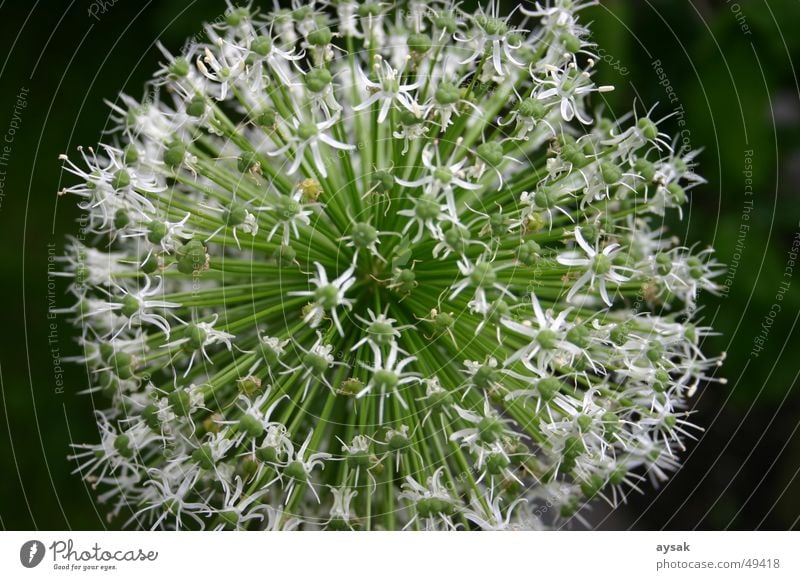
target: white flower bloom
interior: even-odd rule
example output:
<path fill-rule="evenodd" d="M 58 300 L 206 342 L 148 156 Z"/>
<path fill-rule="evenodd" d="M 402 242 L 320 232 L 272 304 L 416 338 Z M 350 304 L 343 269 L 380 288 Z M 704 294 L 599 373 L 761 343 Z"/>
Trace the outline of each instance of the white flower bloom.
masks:
<path fill-rule="evenodd" d="M 396 213 L 399 215 L 410 218 L 407 222 L 401 233 L 406 234 L 415 224 L 417 227 L 417 232 L 411 241 L 415 243 L 419 242 L 427 231 L 433 239 L 438 240 L 443 239 L 444 234 L 440 225 L 446 218 L 443 212 L 448 208 L 436 200 L 434 196 L 430 194 L 426 194 L 413 200 L 414 209 L 401 210 Z"/>
<path fill-rule="evenodd" d="M 303 353 L 298 365 L 293 367 L 289 367 L 281 373 L 285 375 L 290 374 L 301 373 L 299 378 L 304 386 L 300 399 L 305 400 L 308 394 L 309 388 L 312 382 L 319 381 L 328 387 L 332 392 L 335 390 L 333 386 L 325 375 L 328 370 L 334 366 L 345 364 L 340 362 L 336 362 L 332 354 L 333 350 L 333 346 L 329 344 L 325 344 L 322 337 L 318 332 L 317 339 L 311 347 L 307 350 L 299 344 L 295 344 L 296 348 Z"/>
<path fill-rule="evenodd" d="M 307 453 L 314 431 L 310 431 L 302 445 L 296 452 L 292 448 L 290 451 L 290 457 L 284 470 L 284 476 L 289 479 L 287 486 L 287 500 L 291 496 L 295 486 L 299 484 L 307 484 L 314 494 L 319 503 L 319 497 L 314 486 L 310 481 L 313 470 L 320 465 L 324 470 L 325 461 L 331 458 L 331 454 L 324 452 Z"/>
<path fill-rule="evenodd" d="M 351 503 L 354 497 L 358 495 L 358 491 L 344 487 L 339 488 L 331 488 L 331 493 L 333 496 L 333 504 L 330 510 L 330 521 L 339 520 L 348 525 L 351 519 Z"/>
<path fill-rule="evenodd" d="M 282 240 L 284 245 L 288 245 L 293 234 L 295 238 L 300 238 L 300 226 L 307 226 L 311 224 L 310 216 L 314 213 L 313 209 L 317 204 L 302 202 L 302 192 L 297 191 L 290 196 L 280 196 L 267 205 L 256 207 L 254 211 L 266 211 L 277 221 L 268 234 L 267 238 L 270 242 L 277 231 L 282 228 Z"/>
<path fill-rule="evenodd" d="M 181 307 L 179 303 L 161 300 L 154 300 L 150 298 L 163 294 L 163 278 L 158 277 L 158 282 L 154 287 L 150 277 L 145 276 L 144 285 L 136 292 L 132 292 L 116 284 L 112 285 L 121 293 L 120 302 L 109 301 L 99 306 L 88 314 L 92 316 L 100 316 L 110 311 L 119 312 L 126 320 L 125 324 L 114 333 L 112 340 L 117 338 L 124 330 L 132 330 L 134 325 L 150 324 L 161 330 L 169 339 L 171 328 L 167 318 L 152 309 L 175 309 Z M 105 292 L 111 297 L 110 291 Z"/>
<path fill-rule="evenodd" d="M 293 49 L 288 51 L 280 48 L 276 39 L 267 35 L 260 35 L 251 38 L 249 46 L 253 60 L 249 69 L 253 70 L 251 88 L 257 89 L 261 83 L 263 66 L 265 65 L 286 85 L 292 84 L 289 75 L 289 70 L 292 65 L 303 58 L 303 52 L 295 54 Z"/>
<path fill-rule="evenodd" d="M 476 524 L 481 530 L 494 531 L 500 531 L 512 529 L 511 520 L 516 506 L 527 501 L 524 497 L 513 501 L 506 509 L 504 514 L 501 505 L 503 501 L 502 497 L 498 495 L 488 505 L 488 510 L 479 497 L 473 497 L 470 509 L 465 510 L 464 517 Z"/>
<path fill-rule="evenodd" d="M 537 79 L 542 88 L 536 95 L 537 99 L 545 101 L 555 98 L 559 99 L 561 115 L 564 121 L 571 121 L 575 117 L 583 124 L 591 124 L 592 120 L 588 117 L 582 109 L 581 97 L 592 92 L 610 92 L 614 87 L 606 86 L 596 87 L 590 80 L 589 74 L 585 71 L 579 72 L 574 63 L 570 63 L 567 67 L 563 69 L 549 65 L 545 68 L 551 78 Z"/>
<path fill-rule="evenodd" d="M 374 66 L 378 81 L 373 81 L 359 68 L 359 73 L 361 81 L 371 95 L 361 103 L 352 108 L 357 112 L 370 108 L 375 102 L 380 102 L 380 108 L 378 118 L 378 123 L 383 123 L 388 116 L 393 104 L 397 103 L 416 116 L 420 116 L 422 112 L 413 92 L 421 86 L 422 81 L 402 85 L 397 78 L 402 76 L 402 71 L 398 71 L 392 68 L 390 64 L 384 61 L 380 61 Z"/>
<path fill-rule="evenodd" d="M 239 529 L 246 529 L 247 522 L 253 520 L 260 521 L 264 519 L 263 509 L 260 503 L 262 496 L 266 494 L 268 490 L 261 490 L 245 496 L 244 489 L 244 481 L 237 475 L 235 488 L 226 490 L 222 505 L 218 508 L 208 509 L 207 514 L 216 516 L 221 520 L 215 530 L 220 530 L 228 528 Z"/>
<path fill-rule="evenodd" d="M 218 85 L 219 89 L 219 100 L 225 99 L 229 90 L 244 73 L 246 65 L 247 52 L 242 48 L 219 39 L 217 44 L 218 54 L 214 54 L 208 47 L 204 47 L 202 55 L 197 57 L 196 64 L 198 69 L 205 77 Z"/>
<path fill-rule="evenodd" d="M 196 482 L 196 477 L 186 477 L 174 481 L 157 470 L 152 468 L 149 472 L 150 477 L 145 484 L 151 492 L 144 497 L 142 502 L 144 506 L 132 515 L 129 521 L 135 521 L 143 517 L 150 519 L 150 529 L 156 529 L 170 521 L 172 529 L 179 530 L 186 526 L 183 518 L 189 518 L 196 523 L 202 523 L 201 513 L 208 510 L 208 504 L 200 500 L 190 500 L 193 486 Z"/>
<path fill-rule="evenodd" d="M 446 485 L 442 482 L 443 468 L 439 468 L 429 477 L 424 485 L 420 483 L 413 477 L 409 475 L 403 484 L 403 491 L 400 496 L 413 504 L 416 513 L 406 526 L 407 529 L 418 519 L 422 519 L 427 530 L 437 529 L 441 524 L 446 529 L 451 530 L 457 528 L 452 518 L 459 510 L 459 503 L 450 493 Z"/>
<path fill-rule="evenodd" d="M 510 319 L 501 319 L 501 324 L 513 332 L 530 339 L 529 343 L 519 349 L 506 359 L 504 365 L 509 366 L 517 361 L 521 361 L 528 369 L 541 375 L 545 373 L 554 361 L 560 363 L 565 361 L 558 360 L 565 355 L 574 357 L 583 353 L 582 349 L 566 340 L 566 334 L 571 325 L 567 321 L 571 308 L 564 309 L 556 316 L 550 311 L 544 312 L 535 293 L 531 293 L 531 300 L 535 319 L 521 323 Z M 537 358 L 537 365 L 532 364 L 533 358 Z"/>
<path fill-rule="evenodd" d="M 355 351 L 365 344 L 369 344 L 374 356 L 379 358 L 382 347 L 396 343 L 396 340 L 401 337 L 401 331 L 406 330 L 410 326 L 396 326 L 396 320 L 388 317 L 385 313 L 376 315 L 373 310 L 368 308 L 367 311 L 369 318 L 364 318 L 357 314 L 354 315 L 355 319 L 364 325 L 366 331 L 363 337 L 352 346 L 351 351 Z"/>
<path fill-rule="evenodd" d="M 416 361 L 416 357 L 410 356 L 399 358 L 400 351 L 396 342 L 392 342 L 389 347 L 389 351 L 385 359 L 379 351 L 375 351 L 374 362 L 372 366 L 362 363 L 361 364 L 372 373 L 371 379 L 363 389 L 355 397 L 360 398 L 374 391 L 378 391 L 379 403 L 379 422 L 383 422 L 385 398 L 391 395 L 395 396 L 403 408 L 407 409 L 408 405 L 401 393 L 406 386 L 420 382 L 420 375 L 415 372 L 404 371 L 405 367 Z"/>
<path fill-rule="evenodd" d="M 317 276 L 311 278 L 309 282 L 317 288 L 312 290 L 288 292 L 288 296 L 307 296 L 314 299 L 313 306 L 306 315 L 304 320 L 311 323 L 312 329 L 318 326 L 323 315 L 329 312 L 340 335 L 345 336 L 337 311 L 337 307 L 343 307 L 348 310 L 352 308 L 353 301 L 349 299 L 344 294 L 357 282 L 353 275 L 355 268 L 355 264 L 352 265 L 336 278 L 330 281 L 323 265 L 315 262 Z"/>
<path fill-rule="evenodd" d="M 443 196 L 445 200 L 447 209 L 452 220 L 458 221 L 458 211 L 456 207 L 454 192 L 455 188 L 471 191 L 482 189 L 482 185 L 466 181 L 463 167 L 468 163 L 466 159 L 456 162 L 451 162 L 450 165 L 440 163 L 438 149 L 428 146 L 422 152 L 422 162 L 428 174 L 414 180 L 396 179 L 397 183 L 405 187 L 414 188 L 423 187 L 425 192 L 437 198 Z"/>
<path fill-rule="evenodd" d="M 485 56 L 487 52 L 491 52 L 491 64 L 498 78 L 502 79 L 510 73 L 509 67 L 521 68 L 525 66 L 523 62 L 516 59 L 514 54 L 522 45 L 522 35 L 509 29 L 507 21 L 497 17 L 499 3 L 492 0 L 489 5 L 488 15 L 481 9 L 474 19 L 475 25 L 471 32 L 472 36 L 453 35 L 456 41 L 467 44 L 471 47 L 472 53 L 467 59 L 461 61 L 461 65 L 475 62 Z"/>
<path fill-rule="evenodd" d="M 292 161 L 286 171 L 287 175 L 295 174 L 305 160 L 304 156 L 307 149 L 311 151 L 313 162 L 313 167 L 323 178 L 328 176 L 325 159 L 322 154 L 321 143 L 336 150 L 345 151 L 352 151 L 356 146 L 341 142 L 329 136 L 326 132 L 339 120 L 336 116 L 319 122 L 304 120 L 294 116 L 291 120 L 292 131 L 285 146 L 275 151 L 271 151 L 266 154 L 273 157 L 290 154 Z"/>
<path fill-rule="evenodd" d="M 567 296 L 567 301 L 571 300 L 587 283 L 591 289 L 597 284 L 602 299 L 609 307 L 613 304 L 609 296 L 606 284 L 610 282 L 617 284 L 625 283 L 631 278 L 622 274 L 627 269 L 614 265 L 613 259 L 621 250 L 619 244 L 613 243 L 605 246 L 601 252 L 589 245 L 583 237 L 580 228 L 575 227 L 575 238 L 583 253 L 576 251 L 563 252 L 557 256 L 558 263 L 568 266 L 585 268 L 585 272 L 574 282 Z"/>
<path fill-rule="evenodd" d="M 493 289 L 504 295 L 514 299 L 514 297 L 503 284 L 497 282 L 497 273 L 501 268 L 494 268 L 489 261 L 480 260 L 473 264 L 463 256 L 457 263 L 460 273 L 464 278 L 451 286 L 450 300 L 454 299 L 466 288 L 470 286 L 475 287 L 475 297 L 471 303 L 471 308 L 480 312 L 487 312 L 489 305 L 487 297 L 487 289 Z"/>

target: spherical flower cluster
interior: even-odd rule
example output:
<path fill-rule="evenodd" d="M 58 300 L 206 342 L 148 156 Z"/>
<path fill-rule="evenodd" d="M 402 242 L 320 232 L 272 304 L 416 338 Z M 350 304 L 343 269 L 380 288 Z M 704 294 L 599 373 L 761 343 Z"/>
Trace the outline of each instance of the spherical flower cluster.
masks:
<path fill-rule="evenodd" d="M 369 2 L 314 0 L 271 12 L 233 6 L 181 55 L 167 51 L 143 103 L 124 95 L 112 105 L 115 127 L 109 142 L 63 162 L 78 181 L 61 192 L 79 197 L 83 233 L 70 241 L 62 263 L 74 301 L 61 310 L 81 328 L 82 357 L 94 390 L 108 396 L 108 407 L 97 412 L 100 442 L 74 446 L 77 469 L 122 523 L 140 528 L 355 529 L 535 529 L 562 524 L 597 497 L 614 504 L 674 471 L 685 438 L 694 436 L 686 401 L 702 381 L 711 380 L 721 357 L 707 358 L 699 347 L 711 330 L 696 323 L 696 295 L 714 288 L 719 269 L 709 251 L 682 247 L 657 224 L 667 211 L 678 210 L 701 179 L 694 171 L 694 152 L 676 151 L 651 116 L 603 117 L 592 75 L 597 56 L 577 12 L 590 2 L 549 0 L 521 5 L 512 16 L 501 16 L 494 1 L 470 14 L 452 0 Z"/>

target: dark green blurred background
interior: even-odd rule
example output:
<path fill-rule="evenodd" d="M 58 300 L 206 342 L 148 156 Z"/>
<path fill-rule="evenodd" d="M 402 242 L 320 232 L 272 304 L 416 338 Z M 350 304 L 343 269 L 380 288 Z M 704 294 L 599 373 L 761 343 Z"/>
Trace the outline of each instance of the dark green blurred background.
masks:
<path fill-rule="evenodd" d="M 797 74 L 791 60 L 800 61 L 800 0 L 611 0 L 585 11 L 601 51 L 600 81 L 618 86 L 606 105 L 620 115 L 638 99 L 638 111 L 659 101 L 658 116 L 679 112 L 664 125 L 671 134 L 679 132 L 682 117 L 691 147 L 705 147 L 699 159 L 708 184 L 695 190 L 685 220 L 671 224 L 679 235 L 717 248 L 719 261 L 730 264 L 728 296 L 703 298 L 705 320 L 721 333 L 706 342 L 705 351 L 729 353 L 723 372 L 728 385 L 709 384 L 695 396 L 695 421 L 707 430 L 684 454 L 685 466 L 669 483 L 614 510 L 596 508 L 589 516 L 595 526 L 604 529 L 787 529 L 800 527 L 800 456 L 797 323 L 800 306 L 800 264 L 786 272 L 792 240 L 800 231 L 800 105 Z M 0 142 L 0 227 L 0 355 L 2 416 L 8 427 L 0 429 L 0 526 L 6 529 L 92 529 L 107 526 L 102 513 L 65 458 L 69 443 L 96 440 L 91 397 L 76 395 L 87 383 L 82 367 L 63 365 L 63 377 L 54 366 L 54 355 L 76 354 L 72 331 L 62 320 L 52 329 L 47 316 L 49 243 L 60 253 L 64 234 L 74 231 L 75 199 L 56 204 L 61 178 L 58 154 L 96 143 L 107 121 L 108 108 L 102 103 L 122 90 L 138 97 L 160 58 L 152 43 L 158 39 L 174 51 L 226 8 L 222 0 L 25 1 L 0 1 L 0 140 L 12 130 L 11 142 Z M 763 351 L 754 356 L 754 340 L 776 302 L 781 307 L 770 327 Z M 752 157 L 752 196 L 745 196 L 747 158 Z M 778 303 L 779 283 L 792 284 Z M 57 300 L 63 299 L 63 285 L 56 286 Z"/>

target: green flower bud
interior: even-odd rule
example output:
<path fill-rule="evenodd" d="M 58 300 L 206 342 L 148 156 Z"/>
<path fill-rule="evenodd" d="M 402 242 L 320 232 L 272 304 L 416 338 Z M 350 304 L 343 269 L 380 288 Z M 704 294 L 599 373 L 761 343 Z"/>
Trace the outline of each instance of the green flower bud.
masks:
<path fill-rule="evenodd" d="M 396 387 L 399 381 L 399 378 L 397 374 L 391 371 L 380 369 L 373 374 L 373 380 L 378 390 L 383 391 L 388 391 Z"/>
<path fill-rule="evenodd" d="M 111 186 L 115 189 L 122 189 L 127 187 L 130 183 L 130 175 L 125 169 L 119 169 L 114 175 L 111 182 Z"/>
<path fill-rule="evenodd" d="M 187 106 L 187 114 L 193 117 L 201 117 L 204 113 L 206 109 L 206 103 L 205 98 L 202 94 L 197 94 L 192 97 Z"/>
<path fill-rule="evenodd" d="M 279 459 L 277 450 L 273 447 L 262 447 L 257 449 L 256 450 L 255 455 L 257 460 L 266 463 L 276 463 Z"/>
<path fill-rule="evenodd" d="M 260 421 L 251 415 L 246 414 L 242 416 L 237 425 L 238 430 L 245 433 L 250 437 L 256 439 L 261 437 L 265 431 L 264 427 Z"/>
<path fill-rule="evenodd" d="M 143 409 L 141 414 L 143 421 L 148 428 L 155 432 L 160 432 L 161 428 L 161 423 L 158 417 L 158 410 L 157 406 L 153 404 L 149 404 Z"/>
<path fill-rule="evenodd" d="M 435 334 L 442 334 L 446 332 L 451 329 L 455 322 L 453 315 L 449 313 L 442 312 L 434 315 L 433 320 L 433 325 Z"/>
<path fill-rule="evenodd" d="M 328 370 L 329 363 L 325 358 L 312 352 L 303 355 L 302 359 L 303 365 L 314 373 L 321 374 Z"/>
<path fill-rule="evenodd" d="M 236 8 L 230 11 L 225 14 L 225 20 L 228 25 L 232 27 L 236 27 L 242 24 L 245 20 L 249 19 L 250 15 L 248 8 L 240 7 L 242 8 Z"/>
<path fill-rule="evenodd" d="M 301 122 L 297 130 L 297 134 L 300 139 L 304 140 L 308 140 L 317 135 L 318 131 L 316 124 L 312 122 Z"/>
<path fill-rule="evenodd" d="M 298 461 L 294 461 L 285 467 L 284 472 L 285 475 L 290 478 L 296 480 L 300 482 L 307 482 L 308 476 L 302 464 Z"/>
<path fill-rule="evenodd" d="M 579 430 L 583 433 L 590 431 L 593 424 L 593 420 L 590 416 L 583 414 L 577 416 L 576 420 Z"/>
<path fill-rule="evenodd" d="M 485 443 L 492 443 L 498 440 L 502 435 L 504 431 L 503 423 L 499 420 L 491 417 L 483 417 L 478 424 L 478 435 L 480 440 Z"/>
<path fill-rule="evenodd" d="M 181 389 L 172 392 L 168 396 L 168 400 L 172 411 L 179 416 L 189 416 L 191 412 L 190 396 L 187 390 Z"/>
<path fill-rule="evenodd" d="M 486 469 L 488 473 L 495 475 L 501 474 L 511 463 L 508 457 L 500 453 L 492 453 L 487 455 L 486 460 Z"/>
<path fill-rule="evenodd" d="M 610 272 L 613 265 L 611 258 L 604 254 L 600 253 L 594 256 L 592 263 L 592 269 L 596 274 L 601 275 L 606 274 Z"/>
<path fill-rule="evenodd" d="M 356 223 L 352 229 L 351 234 L 354 246 L 360 249 L 367 249 L 378 240 L 378 231 L 368 223 Z"/>
<path fill-rule="evenodd" d="M 405 294 L 411 293 L 417 285 L 415 273 L 409 269 L 401 269 L 392 277 L 392 283 L 398 292 Z"/>
<path fill-rule="evenodd" d="M 160 244 L 169 231 L 169 226 L 163 222 L 153 221 L 147 226 L 147 241 L 153 244 Z"/>
<path fill-rule="evenodd" d="M 567 341 L 583 349 L 587 348 L 590 344 L 591 332 L 587 326 L 580 324 L 574 326 L 567 332 L 566 337 Z"/>
<path fill-rule="evenodd" d="M 605 485 L 606 481 L 603 477 L 597 474 L 593 474 L 588 479 L 581 482 L 580 487 L 582 492 L 586 497 L 588 499 L 592 499 L 602 490 Z"/>
<path fill-rule="evenodd" d="M 536 265 L 540 257 L 539 254 L 541 248 L 539 244 L 532 240 L 527 241 L 522 243 L 517 250 L 517 259 L 523 264 L 530 267 Z"/>
<path fill-rule="evenodd" d="M 173 141 L 166 147 L 163 158 L 164 164 L 171 168 L 175 168 L 179 166 L 183 163 L 186 153 L 186 147 L 180 141 Z"/>
<path fill-rule="evenodd" d="M 332 42 L 333 34 L 329 27 L 322 27 L 310 32 L 307 36 L 307 41 L 314 46 L 326 46 Z"/>
<path fill-rule="evenodd" d="M 643 158 L 638 158 L 634 164 L 635 170 L 646 180 L 650 182 L 654 180 L 656 173 L 656 169 L 654 164 Z"/>
<path fill-rule="evenodd" d="M 383 10 L 381 4 L 374 2 L 368 2 L 358 5 L 357 13 L 360 18 L 367 18 L 371 16 L 374 17 L 379 16 Z"/>
<path fill-rule="evenodd" d="M 656 266 L 657 271 L 660 275 L 664 276 L 668 275 L 672 268 L 672 262 L 669 256 L 663 253 L 660 253 L 655 256 Z"/>
<path fill-rule="evenodd" d="M 379 194 L 385 194 L 390 192 L 394 186 L 394 177 L 388 172 L 379 170 L 372 174 L 371 181 L 375 192 Z"/>
<path fill-rule="evenodd" d="M 574 54 L 580 51 L 582 44 L 580 40 L 575 36 L 567 32 L 561 34 L 560 40 L 565 49 L 569 52 Z"/>
<path fill-rule="evenodd" d="M 191 240 L 182 246 L 176 251 L 178 272 L 188 275 L 196 274 L 208 267 L 208 255 L 205 247 L 202 242 L 195 240 Z"/>
<path fill-rule="evenodd" d="M 230 227 L 235 227 L 244 223 L 247 215 L 247 210 L 242 204 L 233 203 L 224 211 L 224 222 Z"/>
<path fill-rule="evenodd" d="M 548 329 L 545 329 L 540 331 L 537 335 L 536 339 L 544 350 L 553 350 L 557 348 L 559 339 L 556 332 Z"/>
<path fill-rule="evenodd" d="M 443 80 L 438 86 L 434 94 L 434 99 L 437 104 L 443 106 L 454 104 L 460 100 L 461 96 L 461 89 L 454 84 Z"/>
<path fill-rule="evenodd" d="M 170 75 L 174 78 L 185 78 L 189 73 L 190 67 L 189 63 L 187 59 L 183 57 L 178 57 L 171 63 L 169 67 L 169 71 Z"/>
<path fill-rule="evenodd" d="M 347 396 L 355 396 L 365 388 L 365 386 L 363 382 L 356 378 L 349 378 L 344 381 L 340 384 L 337 392 L 342 395 Z"/>
<path fill-rule="evenodd" d="M 521 101 L 517 107 L 517 113 L 522 117 L 527 119 L 540 120 L 545 116 L 547 109 L 541 100 L 529 97 Z"/>
<path fill-rule="evenodd" d="M 367 451 L 356 451 L 347 453 L 346 458 L 348 466 L 352 469 L 358 469 L 356 468 L 366 469 L 370 467 L 371 463 L 371 456 Z"/>
<path fill-rule="evenodd" d="M 237 385 L 240 393 L 250 398 L 251 398 L 262 391 L 262 381 L 256 376 L 249 375 L 242 378 L 237 381 Z"/>
<path fill-rule="evenodd" d="M 122 300 L 122 307 L 120 311 L 122 315 L 129 318 L 133 316 L 140 311 L 141 305 L 138 299 L 134 296 L 130 294 L 126 294 Z"/>
<path fill-rule="evenodd" d="M 693 279 L 697 280 L 703 277 L 704 273 L 703 264 L 698 258 L 692 256 L 686 259 L 686 264 L 689 268 L 690 275 Z"/>
<path fill-rule="evenodd" d="M 666 371 L 662 369 L 658 369 L 655 374 L 654 379 L 652 385 L 653 390 L 658 393 L 662 393 L 667 391 L 672 382 L 669 375 Z"/>
<path fill-rule="evenodd" d="M 139 158 L 139 153 L 136 147 L 132 144 L 128 144 L 124 150 L 124 157 L 123 159 L 126 165 L 132 165 L 136 164 Z"/>
<path fill-rule="evenodd" d="M 213 453 L 210 447 L 204 444 L 194 450 L 191 455 L 192 460 L 202 468 L 208 471 L 214 470 L 215 462 L 213 457 Z"/>
<path fill-rule="evenodd" d="M 600 165 L 600 169 L 603 180 L 608 184 L 616 184 L 621 180 L 622 176 L 622 171 L 615 165 L 611 163 L 607 162 L 602 162 Z"/>
<path fill-rule="evenodd" d="M 332 75 L 326 68 L 315 68 L 306 73 L 305 79 L 305 83 L 310 92 L 317 93 L 321 93 L 332 83 Z"/>
<path fill-rule="evenodd" d="M 410 447 L 411 443 L 410 439 L 403 435 L 398 432 L 396 432 L 388 439 L 387 443 L 390 449 L 395 452 L 403 451 Z"/>
<path fill-rule="evenodd" d="M 481 159 L 492 167 L 497 167 L 502 163 L 504 155 L 502 146 L 497 142 L 488 142 L 477 147 L 477 153 L 480 159 Z"/>
<path fill-rule="evenodd" d="M 664 348 L 662 344 L 653 340 L 648 346 L 646 354 L 647 358 L 652 362 L 658 362 L 663 359 L 664 355 Z"/>
<path fill-rule="evenodd" d="M 271 129 L 275 126 L 277 115 L 274 110 L 265 110 L 260 112 L 256 118 L 255 121 L 259 126 L 265 129 Z"/>
<path fill-rule="evenodd" d="M 647 117 L 644 117 L 638 120 L 638 126 L 645 138 L 649 140 L 655 140 L 658 136 L 659 131 L 655 123 Z"/>
<path fill-rule="evenodd" d="M 240 172 L 245 173 L 253 171 L 260 171 L 260 163 L 256 153 L 249 151 L 245 151 L 238 157 L 237 167 Z"/>
<path fill-rule="evenodd" d="M 399 113 L 399 118 L 402 125 L 408 126 L 412 126 L 420 124 L 424 121 L 424 119 L 416 115 L 413 112 L 403 109 Z"/>
<path fill-rule="evenodd" d="M 428 35 L 423 33 L 410 34 L 407 40 L 407 45 L 410 51 L 419 55 L 422 55 L 426 53 L 431 49 L 432 41 Z"/>
<path fill-rule="evenodd" d="M 120 434 L 115 438 L 113 443 L 114 447 L 121 456 L 127 459 L 131 459 L 134 455 L 134 451 L 130 447 L 130 437 L 124 434 Z"/>
<path fill-rule="evenodd" d="M 191 350 L 195 351 L 200 349 L 204 345 L 207 338 L 207 332 L 202 328 L 195 324 L 189 324 L 187 334 L 188 342 L 186 343 Z"/>
<path fill-rule="evenodd" d="M 432 19 L 433 22 L 436 27 L 445 31 L 451 34 L 458 30 L 458 21 L 453 12 L 445 11 L 438 11 L 433 14 Z"/>
<path fill-rule="evenodd" d="M 687 198 L 685 190 L 681 186 L 676 183 L 670 183 L 667 187 L 667 191 L 668 191 L 673 202 L 678 205 L 682 205 L 686 203 Z"/>
<path fill-rule="evenodd" d="M 552 400 L 558 394 L 562 387 L 562 383 L 559 379 L 552 377 L 539 380 L 537 384 L 537 390 L 543 401 L 548 402 Z"/>
<path fill-rule="evenodd" d="M 158 258 L 155 254 L 151 253 L 143 263 L 140 267 L 140 271 L 146 274 L 151 274 L 157 271 L 161 266 Z"/>
<path fill-rule="evenodd" d="M 497 276 L 490 263 L 484 262 L 476 264 L 472 272 L 469 277 L 472 285 L 478 287 L 490 287 L 497 282 Z"/>
<path fill-rule="evenodd" d="M 576 168 L 581 168 L 587 165 L 589 162 L 585 154 L 577 144 L 567 143 L 561 147 L 561 157 Z"/>

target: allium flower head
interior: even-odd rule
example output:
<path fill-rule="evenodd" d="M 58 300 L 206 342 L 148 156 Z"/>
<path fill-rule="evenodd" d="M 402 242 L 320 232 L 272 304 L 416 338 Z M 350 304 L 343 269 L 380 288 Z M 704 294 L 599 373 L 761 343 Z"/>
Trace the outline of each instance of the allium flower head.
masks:
<path fill-rule="evenodd" d="M 552 0 L 531 3 L 509 18 L 494 1 L 469 14 L 453 1 L 365 2 L 295 3 L 292 9 L 260 13 L 254 6 L 232 7 L 181 55 L 162 48 L 164 62 L 151 83 L 156 98 L 141 102 L 124 95 L 112 105 L 115 129 L 109 142 L 64 162 L 79 183 L 66 188 L 85 213 L 83 236 L 71 241 L 63 262 L 75 302 L 62 310 L 79 326 L 92 389 L 108 396 L 109 407 L 97 412 L 100 442 L 75 446 L 78 469 L 125 524 L 144 528 L 399 529 L 543 528 L 570 519 L 591 499 L 620 502 L 646 478 L 656 483 L 677 467 L 677 455 L 696 428 L 688 421 L 687 399 L 722 359 L 705 357 L 699 346 L 710 330 L 694 321 L 697 292 L 713 289 L 718 268 L 710 252 L 681 247 L 655 223 L 687 202 L 687 192 L 702 181 L 694 171 L 694 152 L 676 152 L 651 116 L 615 121 L 598 112 L 598 94 L 611 89 L 593 83 L 594 48 L 577 12 L 590 1 Z"/>

